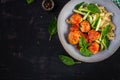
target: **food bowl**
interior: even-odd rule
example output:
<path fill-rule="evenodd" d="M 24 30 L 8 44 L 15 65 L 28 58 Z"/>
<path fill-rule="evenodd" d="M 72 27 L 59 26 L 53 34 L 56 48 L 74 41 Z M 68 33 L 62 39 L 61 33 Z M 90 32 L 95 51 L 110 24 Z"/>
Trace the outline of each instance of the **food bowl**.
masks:
<path fill-rule="evenodd" d="M 60 41 L 65 50 L 67 51 L 69 55 L 75 59 L 80 60 L 78 61 L 89 62 L 97 62 L 102 61 L 108 58 L 115 53 L 118 48 L 119 48 L 120 44 L 120 25 L 119 27 L 120 23 L 119 24 L 120 20 L 120 17 L 119 19 L 120 15 L 119 16 L 120 11 L 119 8 L 110 0 L 72 0 L 70 1 L 64 6 L 59 15 L 58 20 L 57 26 L 58 34 Z M 115 25 L 116 28 L 114 32 L 115 34 L 115 39 L 111 41 L 109 46 L 108 49 L 106 49 L 97 53 L 98 54 L 93 55 L 89 57 L 86 57 L 80 54 L 79 50 L 74 47 L 74 45 L 69 44 L 67 40 L 67 34 L 69 30 L 67 29 L 69 29 L 69 25 L 67 24 L 65 20 L 73 13 L 72 10 L 73 10 L 75 5 L 79 3 L 81 3 L 82 2 L 89 3 L 93 3 L 104 6 L 108 11 L 113 13 L 112 20 Z"/>

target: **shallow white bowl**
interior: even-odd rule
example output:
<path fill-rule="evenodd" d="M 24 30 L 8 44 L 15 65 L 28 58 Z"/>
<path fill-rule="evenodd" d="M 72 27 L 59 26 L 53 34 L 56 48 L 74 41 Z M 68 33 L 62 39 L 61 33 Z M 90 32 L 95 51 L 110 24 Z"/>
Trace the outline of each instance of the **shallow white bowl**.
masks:
<path fill-rule="evenodd" d="M 119 48 L 120 44 L 120 9 L 110 0 L 72 0 L 68 2 L 63 8 L 60 13 L 58 18 L 58 22 L 57 26 L 58 34 L 60 41 L 62 44 L 64 48 L 68 53 L 71 56 L 76 59 L 80 61 L 87 62 L 98 62 L 106 59 L 115 53 L 115 51 Z M 110 42 L 110 44 L 109 48 L 105 50 L 100 52 L 97 54 L 93 55 L 90 57 L 86 57 L 80 54 L 79 49 L 78 51 L 75 47 L 68 43 L 66 37 L 68 32 L 68 28 L 69 26 L 65 21 L 72 13 L 72 11 L 75 5 L 81 2 L 90 3 L 96 3 L 100 5 L 105 6 L 105 7 L 108 11 L 113 13 L 114 16 L 112 17 L 113 23 L 114 23 L 116 27 L 115 34 L 115 38 L 114 40 Z"/>

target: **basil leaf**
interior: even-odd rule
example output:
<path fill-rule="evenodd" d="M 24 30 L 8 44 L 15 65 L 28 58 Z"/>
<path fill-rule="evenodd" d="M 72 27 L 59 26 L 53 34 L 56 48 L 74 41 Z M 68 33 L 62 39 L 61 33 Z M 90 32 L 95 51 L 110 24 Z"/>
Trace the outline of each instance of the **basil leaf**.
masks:
<path fill-rule="evenodd" d="M 95 4 L 91 3 L 87 6 L 87 9 L 91 11 L 91 13 L 100 13 L 101 11 L 100 10 Z"/>
<path fill-rule="evenodd" d="M 107 35 L 110 30 L 110 24 L 107 24 L 102 30 L 100 39 L 101 49 L 102 50 L 107 49 L 109 47 L 109 43 L 110 41 L 108 39 Z"/>
<path fill-rule="evenodd" d="M 48 31 L 50 35 L 49 41 L 50 41 L 52 36 L 57 33 L 57 20 L 55 16 L 50 23 L 48 27 Z"/>
<path fill-rule="evenodd" d="M 82 62 L 74 62 L 74 60 L 70 57 L 63 55 L 59 55 L 59 58 L 65 65 L 70 66 L 81 63 Z"/>
<path fill-rule="evenodd" d="M 107 24 L 103 29 L 101 33 L 101 40 L 105 38 L 110 30 L 110 24 Z"/>
<path fill-rule="evenodd" d="M 26 0 L 27 4 L 30 4 L 34 2 L 34 0 Z"/>
<path fill-rule="evenodd" d="M 84 47 L 84 43 L 85 43 L 84 39 L 81 35 L 79 42 L 79 46 L 82 47 Z"/>
<path fill-rule="evenodd" d="M 85 38 L 81 36 L 79 41 L 79 45 L 80 47 L 84 47 L 85 48 L 89 46 L 89 43 L 86 42 Z"/>
<path fill-rule="evenodd" d="M 80 48 L 80 50 L 81 54 L 87 57 L 91 56 L 91 52 L 86 48 Z"/>
<path fill-rule="evenodd" d="M 75 64 L 74 60 L 71 58 L 67 56 L 63 55 L 59 55 L 59 59 L 66 65 L 70 66 Z"/>
<path fill-rule="evenodd" d="M 85 2 L 82 2 L 78 4 L 73 8 L 77 10 L 85 3 Z"/>
<path fill-rule="evenodd" d="M 80 38 L 79 45 L 81 48 L 80 49 L 80 53 L 85 56 L 87 57 L 92 55 L 91 54 L 91 53 L 87 48 L 90 44 L 86 42 L 85 38 L 81 36 Z"/>

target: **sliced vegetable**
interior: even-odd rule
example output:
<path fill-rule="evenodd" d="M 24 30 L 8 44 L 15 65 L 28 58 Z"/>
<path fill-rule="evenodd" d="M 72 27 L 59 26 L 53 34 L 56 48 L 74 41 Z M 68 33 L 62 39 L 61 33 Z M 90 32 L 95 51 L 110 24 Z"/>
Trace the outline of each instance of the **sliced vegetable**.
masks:
<path fill-rule="evenodd" d="M 109 41 L 107 37 L 106 37 L 102 40 L 103 48 L 103 49 L 107 49 L 109 45 Z"/>
<path fill-rule="evenodd" d="M 100 40 L 104 39 L 107 35 L 110 30 L 110 24 L 108 23 L 103 29 L 101 33 L 101 39 Z"/>
<path fill-rule="evenodd" d="M 100 15 L 98 18 L 98 20 L 96 25 L 96 29 L 94 30 L 98 31 L 100 27 L 101 19 Z"/>
<path fill-rule="evenodd" d="M 87 9 L 82 8 L 80 9 L 79 10 L 79 11 L 87 13 L 87 12 L 91 12 Z"/>
<path fill-rule="evenodd" d="M 90 12 L 91 11 L 87 12 L 87 13 L 83 18 L 83 20 L 87 20 L 85 19 L 89 16 Z"/>
<path fill-rule="evenodd" d="M 92 26 L 92 28 L 96 30 L 97 31 L 98 31 L 100 26 L 101 18 L 99 15 L 94 22 L 93 22 L 91 26 Z"/>
<path fill-rule="evenodd" d="M 110 30 L 110 24 L 107 24 L 103 29 L 101 33 L 100 43 L 101 45 L 101 50 L 107 49 L 109 45 L 109 41 L 107 35 Z"/>
<path fill-rule="evenodd" d="M 91 25 L 93 21 L 93 20 L 91 15 L 90 14 L 87 18 L 87 19 L 90 23 Z"/>
<path fill-rule="evenodd" d="M 101 51 L 104 50 L 104 46 L 102 42 L 100 42 L 100 46 L 101 48 L 100 49 Z"/>
<path fill-rule="evenodd" d="M 95 14 L 93 15 L 91 15 L 93 20 L 92 19 L 92 23 L 97 19 L 97 15 Z"/>
<path fill-rule="evenodd" d="M 78 13 L 82 15 L 86 15 L 87 14 L 78 10 L 75 10 L 74 8 L 73 12 Z"/>

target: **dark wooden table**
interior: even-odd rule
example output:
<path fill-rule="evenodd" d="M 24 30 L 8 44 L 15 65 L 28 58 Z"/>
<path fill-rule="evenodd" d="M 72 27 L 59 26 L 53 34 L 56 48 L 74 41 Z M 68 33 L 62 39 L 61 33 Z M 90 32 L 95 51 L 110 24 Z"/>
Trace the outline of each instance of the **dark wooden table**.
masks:
<path fill-rule="evenodd" d="M 58 17 L 59 13 L 64 5 L 70 0 L 54 0 L 55 4 L 55 6 L 53 10 L 49 12 L 44 11 L 41 5 L 42 0 L 35 0 L 35 2 L 29 5 L 28 4 L 27 5 L 25 0 L 1 0 L 1 16 L 0 37 L 0 80 L 99 80 L 120 80 L 120 48 L 116 51 L 114 55 L 107 59 L 101 62 L 93 63 L 83 63 L 79 65 L 75 65 L 70 67 L 66 66 L 59 61 L 58 55 L 63 54 L 68 55 L 67 53 L 62 46 L 60 42 L 57 34 L 54 36 L 50 42 L 48 41 L 49 37 L 48 29 L 48 25 L 54 16 Z"/>

